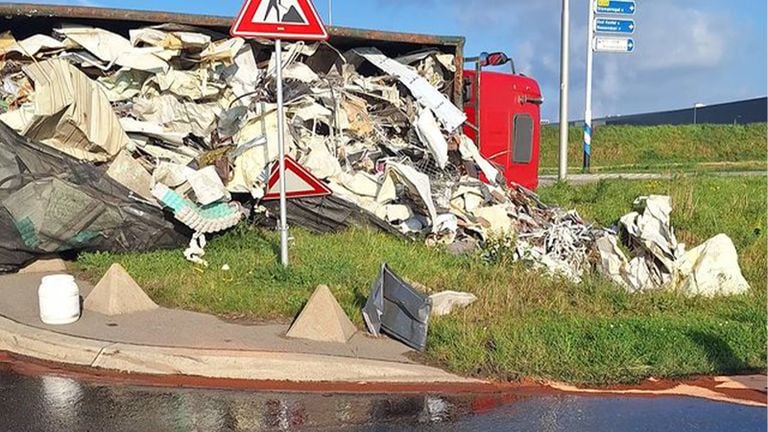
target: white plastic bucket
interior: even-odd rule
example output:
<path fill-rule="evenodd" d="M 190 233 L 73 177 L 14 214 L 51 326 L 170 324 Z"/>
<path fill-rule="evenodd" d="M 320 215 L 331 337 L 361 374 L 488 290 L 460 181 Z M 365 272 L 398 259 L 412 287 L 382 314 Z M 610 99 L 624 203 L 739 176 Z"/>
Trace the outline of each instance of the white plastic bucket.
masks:
<path fill-rule="evenodd" d="M 40 318 L 43 323 L 50 325 L 62 325 L 74 323 L 80 318 L 81 311 L 80 306 L 80 292 L 73 276 L 69 275 L 52 275 L 43 277 L 38 291 Z"/>

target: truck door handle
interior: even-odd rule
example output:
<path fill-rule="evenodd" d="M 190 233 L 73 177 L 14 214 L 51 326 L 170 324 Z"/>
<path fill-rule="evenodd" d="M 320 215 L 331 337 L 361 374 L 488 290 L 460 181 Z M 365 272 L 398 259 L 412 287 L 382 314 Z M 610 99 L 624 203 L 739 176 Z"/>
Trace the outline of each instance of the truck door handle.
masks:
<path fill-rule="evenodd" d="M 526 96 L 524 97 L 523 98 L 523 103 L 529 103 L 537 105 L 542 105 L 543 103 L 543 99 L 542 97 L 536 98 L 530 98 Z"/>

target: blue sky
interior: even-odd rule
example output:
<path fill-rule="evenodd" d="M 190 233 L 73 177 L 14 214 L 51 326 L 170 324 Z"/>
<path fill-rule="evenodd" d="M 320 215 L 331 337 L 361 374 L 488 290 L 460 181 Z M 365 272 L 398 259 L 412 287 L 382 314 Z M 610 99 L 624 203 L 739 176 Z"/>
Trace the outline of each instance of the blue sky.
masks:
<path fill-rule="evenodd" d="M 766 0 L 638 0 L 636 42 L 636 53 L 630 55 L 600 54 L 595 57 L 595 87 L 594 110 L 596 116 L 623 114 L 689 107 L 697 103 L 708 104 L 767 95 L 768 56 Z M 333 0 L 334 24 L 352 27 L 465 36 L 467 40 L 466 55 L 487 51 L 505 51 L 516 60 L 519 70 L 538 79 L 545 94 L 544 118 L 556 121 L 558 112 L 560 21 L 561 0 Z M 234 15 L 242 4 L 241 0 L 198 1 L 194 0 L 60 0 L 36 2 L 47 3 L 176 11 L 205 14 Z M 583 118 L 586 45 L 587 0 L 572 0 L 571 119 Z M 315 0 L 318 10 L 327 20 L 328 0 Z"/>

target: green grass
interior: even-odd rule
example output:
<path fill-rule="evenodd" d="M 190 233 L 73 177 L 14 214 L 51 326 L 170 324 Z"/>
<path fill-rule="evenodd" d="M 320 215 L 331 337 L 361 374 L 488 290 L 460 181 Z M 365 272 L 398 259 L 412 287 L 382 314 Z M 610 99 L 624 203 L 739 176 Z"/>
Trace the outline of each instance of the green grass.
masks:
<path fill-rule="evenodd" d="M 768 170 L 768 162 L 764 161 L 743 161 L 739 162 L 714 162 L 692 163 L 669 163 L 647 164 L 630 164 L 607 166 L 591 166 L 590 171 L 591 174 L 617 173 L 655 173 L 676 175 L 679 174 L 701 174 L 735 172 L 762 171 Z M 558 174 L 558 167 L 542 167 L 540 170 L 540 175 L 548 175 L 552 176 Z M 568 171 L 571 175 L 584 173 L 581 166 L 577 167 L 571 166 Z"/>
<path fill-rule="evenodd" d="M 474 292 L 480 300 L 468 308 L 431 322 L 426 360 L 462 374 L 508 380 L 526 377 L 590 384 L 633 382 L 646 377 L 677 377 L 695 374 L 731 373 L 766 369 L 766 185 L 764 179 L 736 179 L 696 177 L 671 181 L 602 183 L 583 187 L 554 186 L 541 191 L 545 200 L 576 208 L 587 218 L 608 225 L 628 211 L 634 197 L 650 193 L 671 193 L 675 203 L 674 221 L 680 238 L 695 244 L 721 231 L 732 236 L 741 255 L 741 264 L 753 290 L 746 295 L 715 299 L 689 298 L 666 292 L 631 295 L 596 275 L 590 275 L 579 285 L 539 274 L 518 263 L 484 264 L 478 256 L 456 257 L 416 242 L 407 242 L 379 233 L 355 230 L 320 237 L 295 229 L 291 269 L 282 270 L 276 260 L 277 237 L 272 233 L 241 228 L 213 240 L 207 250 L 211 268 L 199 269 L 185 262 L 179 250 L 129 255 L 83 254 L 77 265 L 94 280 L 114 262 L 121 262 L 157 302 L 167 306 L 253 319 L 290 321 L 300 310 L 317 284 L 328 284 L 346 311 L 362 329 L 361 308 L 382 262 L 388 262 L 400 275 L 427 286 L 431 291 L 454 290 Z M 231 265 L 231 272 L 218 270 L 225 264 Z"/>
<path fill-rule="evenodd" d="M 749 170 L 763 170 L 768 169 L 766 140 L 768 135 L 768 125 L 764 123 L 745 125 L 692 125 L 670 126 L 607 126 L 597 127 L 593 136 L 592 157 L 593 171 L 644 171 L 673 170 L 677 171 L 696 170 L 730 170 L 734 169 Z M 559 128 L 555 127 L 542 127 L 541 166 L 544 173 L 551 173 L 558 165 Z M 572 127 L 569 132 L 569 170 L 575 172 L 581 170 L 583 133 L 581 128 Z"/>

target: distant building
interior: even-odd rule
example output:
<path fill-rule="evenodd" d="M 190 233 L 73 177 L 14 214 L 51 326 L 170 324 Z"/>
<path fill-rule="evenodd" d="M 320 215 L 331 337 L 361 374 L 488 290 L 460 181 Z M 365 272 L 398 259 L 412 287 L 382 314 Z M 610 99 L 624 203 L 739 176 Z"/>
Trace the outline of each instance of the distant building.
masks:
<path fill-rule="evenodd" d="M 690 108 L 668 111 L 620 116 L 612 116 L 593 120 L 594 126 L 607 125 L 639 125 L 643 126 L 666 125 L 699 124 L 744 124 L 768 122 L 768 96 L 754 99 L 711 105 L 697 104 Z M 581 120 L 571 124 L 581 126 L 585 123 Z"/>

